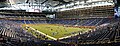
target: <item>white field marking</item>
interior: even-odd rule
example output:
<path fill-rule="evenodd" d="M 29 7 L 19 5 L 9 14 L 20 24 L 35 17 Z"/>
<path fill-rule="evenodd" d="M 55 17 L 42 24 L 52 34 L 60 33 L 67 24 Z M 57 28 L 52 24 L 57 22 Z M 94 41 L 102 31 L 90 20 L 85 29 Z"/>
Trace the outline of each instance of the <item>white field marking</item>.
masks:
<path fill-rule="evenodd" d="M 44 33 L 34 29 L 35 28 L 33 28 L 29 26 L 30 28 L 36 31 L 41 34 L 54 40 L 58 40 L 57 39 L 48 35 L 47 35 Z M 28 26 L 27 24 L 26 26 Z"/>
<path fill-rule="evenodd" d="M 72 37 L 72 36 L 76 36 L 80 34 L 78 32 L 77 34 L 75 34 L 63 37 L 57 39 L 59 39 L 59 40 Z M 45 34 L 46 33 L 39 32 L 41 31 L 35 30 L 38 32 L 54 40 L 58 40 L 55 38 L 50 36 Z M 31 29 L 36 30 L 34 28 L 30 27 Z M 81 34 L 82 34 L 86 33 L 84 32 L 82 33 Z M 27 24 L 26 26 L 28 26 Z"/>
<path fill-rule="evenodd" d="M 60 38 L 59 39 L 59 40 L 72 37 L 72 36 L 76 36 L 80 34 L 72 34 L 74 35 L 67 36 Z"/>
<path fill-rule="evenodd" d="M 78 33 L 77 33 L 75 34 L 74 34 L 67 36 L 59 38 L 58 37 L 59 40 L 72 37 L 72 36 L 76 36 L 80 34 Z M 82 33 L 81 34 L 82 34 L 86 33 L 84 32 Z"/>

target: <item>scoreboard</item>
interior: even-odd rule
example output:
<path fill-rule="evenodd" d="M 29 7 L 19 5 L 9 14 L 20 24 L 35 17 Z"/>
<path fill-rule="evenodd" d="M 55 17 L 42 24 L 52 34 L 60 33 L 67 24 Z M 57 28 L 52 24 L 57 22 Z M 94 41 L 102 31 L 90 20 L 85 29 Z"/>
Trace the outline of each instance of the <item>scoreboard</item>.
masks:
<path fill-rule="evenodd" d="M 115 5 L 114 10 L 114 14 L 115 18 L 120 18 L 120 0 L 113 0 Z"/>

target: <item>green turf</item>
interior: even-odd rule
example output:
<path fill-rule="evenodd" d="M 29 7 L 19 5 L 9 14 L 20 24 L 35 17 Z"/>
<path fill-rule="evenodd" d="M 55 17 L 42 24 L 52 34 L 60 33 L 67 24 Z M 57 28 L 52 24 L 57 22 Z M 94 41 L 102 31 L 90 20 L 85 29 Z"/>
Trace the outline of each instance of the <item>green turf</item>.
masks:
<path fill-rule="evenodd" d="M 78 28 L 70 27 L 66 27 L 58 25 L 44 24 L 26 24 L 29 26 L 42 32 L 55 38 L 59 38 L 71 35 L 73 32 L 79 33 L 77 32 L 83 31 L 84 32 L 89 30 L 89 28 Z M 53 34 L 54 34 L 54 35 L 53 36 Z"/>

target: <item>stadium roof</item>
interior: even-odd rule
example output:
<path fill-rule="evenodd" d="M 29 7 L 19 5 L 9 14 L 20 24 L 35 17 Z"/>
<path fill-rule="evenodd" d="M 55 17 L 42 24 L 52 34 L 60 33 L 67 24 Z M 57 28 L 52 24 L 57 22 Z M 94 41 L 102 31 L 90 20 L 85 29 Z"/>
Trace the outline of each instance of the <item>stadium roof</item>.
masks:
<path fill-rule="evenodd" d="M 106 0 L 0 0 L 0 2 L 5 2 L 6 1 L 7 3 L 14 4 L 24 4 L 22 3 L 26 4 L 29 3 L 30 4 L 34 4 L 43 5 L 49 7 L 55 7 L 63 5 L 65 5 L 73 3 L 81 2 L 86 3 L 91 2 L 102 1 L 106 1 Z M 110 1 L 112 0 L 107 0 L 109 1 Z"/>
<path fill-rule="evenodd" d="M 25 9 L 23 10 L 28 9 L 26 10 L 30 9 L 34 9 L 32 8 L 36 9 L 40 9 L 42 11 L 47 9 L 48 10 L 52 9 L 52 10 L 63 9 L 67 9 L 67 7 L 75 7 L 74 8 L 77 6 L 80 6 L 81 9 L 81 6 L 84 7 L 83 5 L 88 4 L 86 5 L 93 3 L 91 2 L 97 3 L 95 2 L 106 1 L 107 0 L 103 0 L 0 0 L 0 2 L 4 2 L 13 7 L 9 8 L 11 7 L 5 8 L 0 8 L 3 9 L 15 9 L 13 8 L 18 9 Z M 107 1 L 111 1 L 113 0 L 108 0 Z M 106 4 L 108 4 L 107 2 Z M 3 4 L 3 6 L 4 6 L 4 5 Z M 32 6 L 32 7 L 31 8 L 31 6 Z M 80 7 L 77 7 L 78 8 Z M 54 8 L 55 9 L 53 9 L 53 8 Z M 68 9 L 69 9 L 70 8 L 68 8 Z"/>
<path fill-rule="evenodd" d="M 8 0 L 11 4 L 15 4 L 26 3 L 34 3 L 39 4 L 52 6 L 56 7 L 62 5 L 73 3 L 80 2 L 84 2 L 84 3 L 97 1 L 107 1 L 105 0 Z M 109 1 L 111 0 L 107 0 Z"/>

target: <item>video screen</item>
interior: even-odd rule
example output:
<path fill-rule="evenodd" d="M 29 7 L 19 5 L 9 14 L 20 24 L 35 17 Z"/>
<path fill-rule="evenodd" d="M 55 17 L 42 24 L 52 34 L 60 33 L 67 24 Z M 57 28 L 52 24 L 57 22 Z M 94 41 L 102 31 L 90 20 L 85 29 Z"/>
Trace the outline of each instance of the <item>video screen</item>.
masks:
<path fill-rule="evenodd" d="M 115 18 L 120 18 L 120 1 L 118 0 L 114 0 L 115 7 L 114 8 L 114 14 Z"/>

